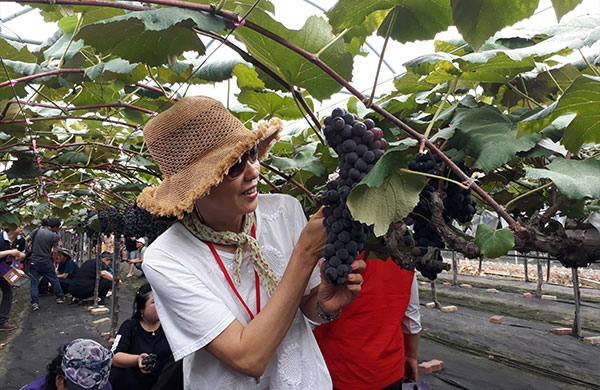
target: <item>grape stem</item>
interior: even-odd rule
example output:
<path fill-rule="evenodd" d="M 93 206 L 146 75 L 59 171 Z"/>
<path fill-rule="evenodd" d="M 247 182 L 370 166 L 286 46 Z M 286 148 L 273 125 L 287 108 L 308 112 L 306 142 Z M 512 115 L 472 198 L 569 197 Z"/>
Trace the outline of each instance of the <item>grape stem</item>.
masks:
<path fill-rule="evenodd" d="M 435 122 L 441 113 L 443 108 L 445 104 L 448 100 L 448 96 L 453 94 L 457 86 L 460 75 L 458 75 L 455 80 L 451 81 L 449 90 L 444 98 L 440 103 L 437 109 L 424 134 L 424 139 L 429 139 L 429 136 Z M 420 148 L 419 152 L 423 154 L 424 147 L 425 145 L 423 141 L 420 144 Z"/>
<path fill-rule="evenodd" d="M 382 50 L 379 56 L 379 60 L 374 80 L 372 92 L 366 105 L 367 108 L 370 108 L 373 102 L 374 97 L 381 68 L 388 42 L 391 35 L 392 30 L 397 18 L 397 13 L 398 13 L 396 8 L 394 8 L 392 17 L 388 26 Z"/>
<path fill-rule="evenodd" d="M 398 170 L 403 173 L 406 173 L 418 175 L 442 180 L 455 184 L 465 190 L 467 190 L 471 187 L 462 183 L 449 178 L 437 175 L 422 172 L 414 171 L 408 169 L 402 168 Z"/>

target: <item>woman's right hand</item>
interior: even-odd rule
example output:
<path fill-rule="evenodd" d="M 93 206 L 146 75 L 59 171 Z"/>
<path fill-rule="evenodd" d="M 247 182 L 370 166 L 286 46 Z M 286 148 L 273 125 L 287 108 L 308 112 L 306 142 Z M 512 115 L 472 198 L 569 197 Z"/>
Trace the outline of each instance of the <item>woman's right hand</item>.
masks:
<path fill-rule="evenodd" d="M 138 362 L 138 366 L 141 372 L 145 374 L 149 374 L 151 372 L 145 370 L 145 366 L 142 363 L 143 359 L 149 355 L 146 353 L 140 353 L 142 354 L 138 355 L 137 362 Z"/>
<path fill-rule="evenodd" d="M 308 256 L 309 259 L 315 264 L 322 256 L 327 236 L 323 222 L 324 222 L 324 217 L 322 213 L 323 206 L 309 220 L 307 224 L 303 229 L 294 250 L 300 250 L 304 257 Z"/>

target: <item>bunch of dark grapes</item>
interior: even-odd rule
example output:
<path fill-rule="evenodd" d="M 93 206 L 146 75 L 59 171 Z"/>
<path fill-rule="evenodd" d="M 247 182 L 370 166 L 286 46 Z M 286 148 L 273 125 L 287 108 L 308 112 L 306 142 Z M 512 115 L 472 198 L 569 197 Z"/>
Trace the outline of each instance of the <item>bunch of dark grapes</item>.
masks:
<path fill-rule="evenodd" d="M 429 180 L 419 195 L 419 201 L 405 223 L 413 226 L 413 234 L 407 233 L 404 238 L 404 245 L 413 247 L 411 253 L 415 256 L 424 258 L 431 248 L 443 249 L 445 245 L 442 239 L 430 224 L 431 218 L 431 213 L 429 205 L 431 194 L 439 189 L 440 183 L 444 183 L 446 195 L 443 215 L 446 222 L 450 222 L 455 219 L 462 223 L 470 222 L 476 211 L 475 203 L 471 198 L 471 191 L 462 189 L 455 184 L 433 178 Z M 441 161 L 438 156 L 434 156 L 429 153 L 424 153 L 409 161 L 408 166 L 410 170 L 436 175 L 446 175 L 455 180 L 459 178 L 453 173 L 448 174 L 448 169 L 441 169 Z M 418 262 L 416 268 L 424 276 L 434 281 L 440 272 L 446 268 L 439 250 L 435 250 L 432 256 L 428 256 L 426 260 Z M 467 175 L 471 172 L 464 162 L 458 165 Z"/>
<path fill-rule="evenodd" d="M 453 183 L 448 183 L 448 184 L 445 190 L 446 194 L 446 198 L 444 201 L 444 216 L 447 221 L 454 219 L 461 223 L 467 223 L 471 221 L 476 212 L 476 205 L 471 196 L 471 189 L 464 189 Z M 471 169 L 462 162 L 457 166 L 468 176 L 470 176 Z M 460 180 L 454 172 L 451 172 L 449 176 L 452 179 L 458 181 Z"/>
<path fill-rule="evenodd" d="M 178 218 L 172 217 L 158 217 L 154 216 L 152 222 L 146 232 L 146 236 L 148 237 L 148 245 L 153 242 L 156 238 L 166 231 Z"/>
<path fill-rule="evenodd" d="M 123 216 L 121 212 L 114 208 L 110 208 L 112 209 L 103 210 L 98 213 L 101 231 L 103 233 L 115 233 L 115 235 L 119 235 L 123 233 L 125 229 L 125 225 Z"/>
<path fill-rule="evenodd" d="M 144 209 L 138 207 L 136 202 L 126 208 L 124 216 L 125 229 L 124 234 L 125 232 L 126 237 L 134 237 L 138 238 L 147 236 L 147 232 L 149 228 L 152 224 L 152 216 L 149 212 Z"/>
<path fill-rule="evenodd" d="M 138 207 L 136 203 L 126 209 L 124 216 L 125 230 L 124 232 L 127 237 L 148 237 L 148 245 L 153 242 L 156 238 L 169 228 L 177 219 L 173 217 L 161 217 L 155 216 L 142 208 Z"/>
<path fill-rule="evenodd" d="M 328 143 L 338 154 L 339 177 L 335 180 L 329 182 L 322 198 L 325 227 L 328 236 L 324 250 L 323 256 L 325 260 L 323 267 L 325 275 L 332 284 L 339 285 L 346 283 L 348 275 L 351 271 L 351 264 L 358 255 L 364 248 L 364 243 L 371 232 L 371 227 L 352 219 L 351 214 L 346 204 L 348 194 L 367 174 L 383 154 L 383 149 L 387 146 L 387 142 L 382 138 L 383 132 L 369 118 L 362 122 L 354 115 L 341 108 L 336 108 L 324 121 L 324 133 Z"/>

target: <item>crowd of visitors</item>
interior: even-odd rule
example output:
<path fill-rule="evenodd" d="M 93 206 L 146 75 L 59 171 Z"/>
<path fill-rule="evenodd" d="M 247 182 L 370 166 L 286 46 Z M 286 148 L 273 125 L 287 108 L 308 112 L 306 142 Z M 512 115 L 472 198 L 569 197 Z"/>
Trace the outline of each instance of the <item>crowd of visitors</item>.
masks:
<path fill-rule="evenodd" d="M 300 203 L 291 196 L 280 194 L 258 195 L 259 160 L 264 158 L 283 127 L 277 118 L 251 132 L 220 103 L 208 97 L 183 97 L 169 109 L 153 118 L 144 128 L 144 140 L 165 178 L 160 185 L 143 189 L 137 204 L 156 215 L 175 215 L 180 219 L 146 248 L 144 238 L 126 237 L 121 257 L 129 263 L 129 278 L 137 267 L 148 280 L 135 294 L 132 317 L 122 322 L 110 351 L 92 340 L 77 339 L 59 349 L 59 354 L 47 365 L 47 374 L 22 389 L 234 389 L 402 389 L 402 383 L 418 380 L 417 358 L 420 327 L 418 296 L 414 273 L 377 259 L 363 260 L 364 252 L 354 262 L 346 284 L 334 286 L 324 277 L 321 259 L 326 236 L 321 209 L 307 220 Z M 53 218 L 30 234 L 31 309 L 39 311 L 38 282 L 43 275 L 51 285 L 58 304 L 65 302 L 66 292 L 76 301 L 93 296 L 98 262 L 91 258 L 78 267 L 67 250 L 59 245 L 60 220 Z M 102 304 L 112 284 L 113 253 L 101 252 L 99 295 Z M 0 251 L 1 261 L 21 259 L 26 248 L 14 249 L 21 231 L 6 232 Z M 0 312 L 0 329 L 11 329 L 4 298 L 13 298 L 0 280 L 3 296 Z M 103 248 L 113 248 L 109 237 Z"/>

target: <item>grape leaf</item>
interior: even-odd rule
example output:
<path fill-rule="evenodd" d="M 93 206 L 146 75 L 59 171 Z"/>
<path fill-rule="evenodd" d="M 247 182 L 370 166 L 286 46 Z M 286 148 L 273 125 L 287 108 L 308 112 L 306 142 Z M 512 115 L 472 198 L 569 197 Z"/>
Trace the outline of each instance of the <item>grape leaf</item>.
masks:
<path fill-rule="evenodd" d="M 529 71 L 535 68 L 535 62 L 533 56 L 527 57 L 520 60 L 513 60 L 504 53 L 500 52 L 486 52 L 477 57 L 471 57 L 471 61 L 466 61 L 460 58 L 456 59 L 456 63 L 458 63 L 462 72 L 461 81 L 491 82 L 503 83 L 521 73 Z"/>
<path fill-rule="evenodd" d="M 513 232 L 508 229 L 501 229 L 497 230 L 485 224 L 480 224 L 477 228 L 475 239 L 475 242 L 480 249 L 483 255 L 489 258 L 496 258 L 507 254 L 514 246 L 515 242 Z"/>
<path fill-rule="evenodd" d="M 247 89 L 264 89 L 265 85 L 263 81 L 259 79 L 258 75 L 255 69 L 243 64 L 240 64 L 235 67 L 233 71 L 233 75 L 237 78 L 237 83 L 238 87 L 242 90 Z"/>
<path fill-rule="evenodd" d="M 68 60 L 74 57 L 84 46 L 83 40 L 79 39 L 75 39 L 71 41 L 72 37 L 72 33 L 66 33 L 59 38 L 53 45 L 44 51 L 44 57 L 46 60 L 53 59 L 59 59 L 64 56 L 63 60 Z"/>
<path fill-rule="evenodd" d="M 596 143 L 600 142 L 600 113 L 597 108 L 600 103 L 600 77 L 581 75 L 573 83 L 565 92 L 558 102 L 548 107 L 542 111 L 526 120 L 519 123 L 519 133 L 524 134 L 538 132 L 550 125 L 557 118 L 568 113 L 576 113 L 577 115 L 569 124 L 563 136 L 562 143 L 568 150 L 574 153 L 578 152 L 584 143 Z"/>
<path fill-rule="evenodd" d="M 352 190 L 347 199 L 347 205 L 354 219 L 370 225 L 374 225 L 374 232 L 376 236 L 381 236 L 387 233 L 391 223 L 396 222 L 406 217 L 414 208 L 419 200 L 419 194 L 424 185 L 424 178 L 416 175 L 398 172 L 394 172 L 389 176 L 385 177 L 379 186 L 375 188 L 370 187 L 364 182 L 359 184 Z"/>
<path fill-rule="evenodd" d="M 250 107 L 257 112 L 257 118 L 263 118 L 273 116 L 286 120 L 290 120 L 302 118 L 302 114 L 299 110 L 292 97 L 288 96 L 282 96 L 276 92 L 264 91 L 256 91 L 244 90 L 238 96 L 238 101 Z"/>
<path fill-rule="evenodd" d="M 583 1 L 581 0 L 551 0 L 555 11 L 556 16 L 559 21 L 564 15 L 574 9 L 578 5 Z"/>
<path fill-rule="evenodd" d="M 13 179 L 34 178 L 39 176 L 42 173 L 37 164 L 32 161 L 23 159 L 21 159 L 12 162 L 12 166 L 4 172 L 7 179 Z"/>
<path fill-rule="evenodd" d="M 454 23 L 458 30 L 473 49 L 478 50 L 486 40 L 504 27 L 511 25 L 534 14 L 538 4 L 538 1 L 524 0 L 451 0 Z"/>
<path fill-rule="evenodd" d="M 432 0 L 428 1 L 416 0 L 395 1 L 398 5 L 389 12 L 377 31 L 377 35 L 385 37 L 392 19 L 396 18 L 390 37 L 395 40 L 403 43 L 421 40 L 426 40 L 433 39 L 437 33 L 444 31 L 453 24 L 452 17 L 452 11 L 449 0 Z"/>
<path fill-rule="evenodd" d="M 314 98 L 321 100 L 328 98 L 334 93 L 341 89 L 341 85 L 312 63 L 298 54 L 256 32 L 249 29 L 236 29 L 234 33 L 237 39 L 244 43 L 253 56 L 268 67 L 289 84 L 307 89 Z M 324 19 L 314 16 L 309 17 L 303 27 L 299 30 L 289 30 L 265 13 L 255 9 L 249 16 L 250 20 L 268 30 L 312 53 L 317 53 L 327 45 L 330 46 L 318 57 L 325 63 L 332 68 L 346 80 L 352 80 L 353 57 L 346 49 L 343 40 L 337 40 L 333 41 L 335 37 L 331 31 L 331 27 Z"/>
<path fill-rule="evenodd" d="M 7 230 L 11 230 L 15 229 L 21 225 L 21 222 L 18 216 L 12 213 L 10 213 L 3 211 L 0 215 L 0 225 L 7 229 Z"/>
<path fill-rule="evenodd" d="M 36 57 L 28 50 L 27 46 L 11 41 L 3 39 L 0 39 L 0 55 L 5 61 L 9 58 L 14 61 L 31 62 L 36 62 Z"/>
<path fill-rule="evenodd" d="M 204 55 L 205 47 L 192 28 L 198 26 L 204 29 L 219 32 L 226 26 L 222 20 L 203 13 L 187 9 L 169 8 L 161 8 L 147 11 L 136 11 L 84 26 L 75 37 L 79 39 L 83 39 L 85 43 L 94 47 L 102 52 L 109 52 L 131 62 L 141 62 L 153 66 L 157 66 L 167 63 L 170 57 L 177 56 L 188 50 L 194 50 Z"/>
<path fill-rule="evenodd" d="M 68 151 L 60 154 L 59 158 L 56 160 L 61 164 L 76 163 L 83 164 L 87 164 L 89 157 L 85 154 L 84 154 L 80 152 Z"/>
<path fill-rule="evenodd" d="M 517 138 L 517 127 L 511 120 L 496 108 L 491 106 L 485 106 L 480 108 L 472 109 L 457 108 L 451 127 L 456 129 L 454 136 L 450 139 L 451 145 L 458 149 L 462 149 L 468 154 L 477 158 L 477 164 L 487 173 L 507 162 L 517 153 L 533 149 L 541 137 L 539 133 Z"/>
<path fill-rule="evenodd" d="M 330 23 L 336 32 L 341 32 L 342 30 L 361 25 L 370 14 L 376 11 L 384 10 L 388 10 L 397 5 L 398 1 L 390 0 L 375 0 L 366 2 L 362 0 L 339 0 L 333 8 L 326 13 Z"/>
<path fill-rule="evenodd" d="M 526 177 L 533 179 L 549 178 L 555 183 L 559 191 L 571 199 L 581 199 L 585 197 L 600 199 L 600 160 L 568 160 L 561 158 L 556 158 L 552 163 L 548 164 L 546 169 L 526 168 Z"/>
<path fill-rule="evenodd" d="M 327 174 L 327 168 L 323 162 L 319 158 L 314 156 L 316 145 L 310 144 L 297 149 L 296 153 L 293 158 L 281 157 L 275 155 L 271 155 L 272 164 L 282 171 L 295 171 L 300 170 L 308 172 L 316 176 L 321 177 Z"/>
<path fill-rule="evenodd" d="M 400 172 L 397 168 L 407 166 L 408 155 L 405 150 L 408 145 L 399 145 L 393 150 L 388 151 L 377 163 L 365 178 L 350 193 L 347 200 L 347 204 L 354 218 L 366 224 L 374 224 L 375 235 L 380 236 L 386 234 L 391 223 L 401 220 L 411 212 L 419 201 L 419 194 L 425 184 L 425 180 L 423 176 Z"/>
<path fill-rule="evenodd" d="M 103 76 L 107 72 L 114 74 L 121 74 L 126 75 L 133 76 L 133 70 L 140 64 L 134 63 L 132 64 L 125 60 L 121 59 L 115 59 L 108 62 L 102 62 L 98 64 L 91 67 L 85 69 L 84 73 L 89 79 L 93 81 Z M 137 76 L 135 81 L 143 80 L 145 76 L 145 71 L 141 70 Z"/>

